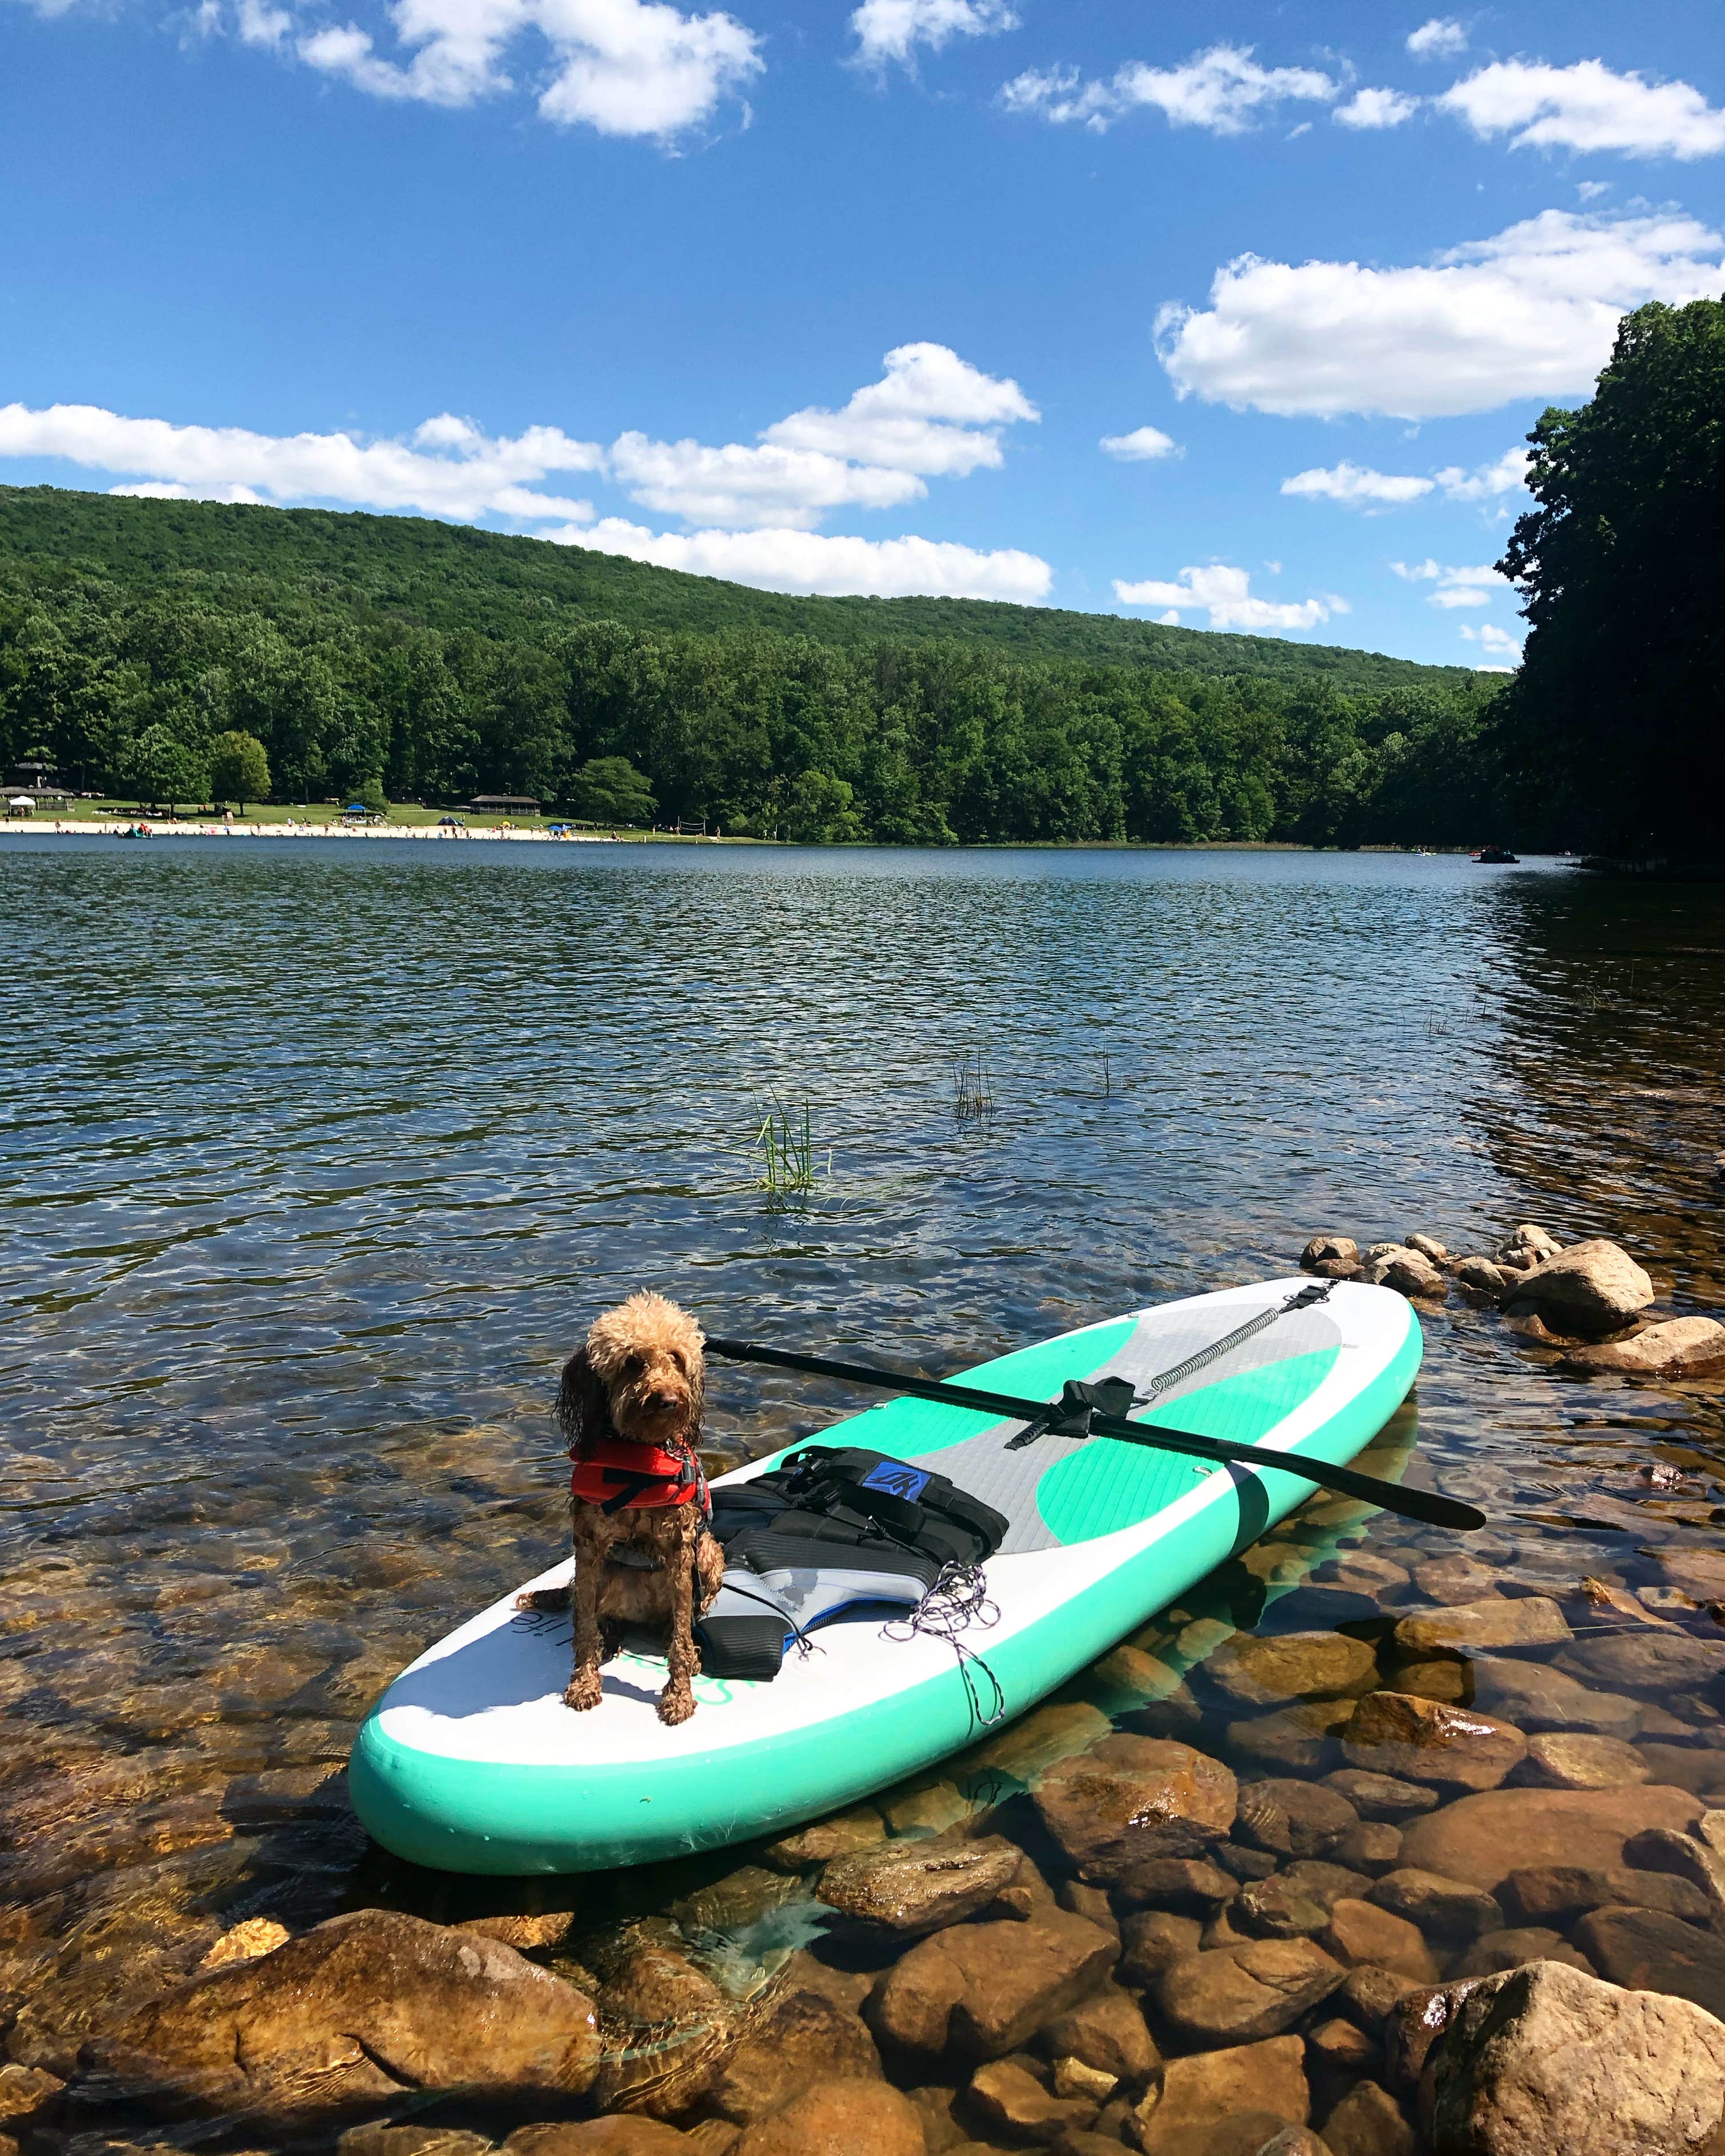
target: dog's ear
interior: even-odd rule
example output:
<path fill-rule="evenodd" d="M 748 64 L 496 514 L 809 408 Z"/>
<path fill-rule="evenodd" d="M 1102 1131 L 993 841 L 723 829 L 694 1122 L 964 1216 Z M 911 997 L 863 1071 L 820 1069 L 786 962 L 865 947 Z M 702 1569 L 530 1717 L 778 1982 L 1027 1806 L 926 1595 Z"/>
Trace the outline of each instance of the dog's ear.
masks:
<path fill-rule="evenodd" d="M 556 1412 L 558 1424 L 572 1448 L 586 1438 L 601 1438 L 614 1435 L 607 1391 L 593 1365 L 585 1347 L 570 1357 L 563 1368 Z"/>

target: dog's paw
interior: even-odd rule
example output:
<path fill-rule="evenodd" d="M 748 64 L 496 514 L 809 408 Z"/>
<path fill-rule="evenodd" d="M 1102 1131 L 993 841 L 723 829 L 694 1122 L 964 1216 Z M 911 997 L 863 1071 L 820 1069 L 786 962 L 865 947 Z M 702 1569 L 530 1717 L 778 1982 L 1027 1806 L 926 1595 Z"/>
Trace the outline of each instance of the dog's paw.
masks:
<path fill-rule="evenodd" d="M 588 1711 L 600 1705 L 603 1691 L 602 1680 L 598 1671 L 577 1672 L 572 1678 L 563 1697 L 565 1705 L 573 1711 Z"/>
<path fill-rule="evenodd" d="M 570 1604 L 570 1589 L 565 1587 L 524 1591 L 516 1596 L 513 1607 L 518 1611 L 552 1612 L 567 1609 Z"/>
<path fill-rule="evenodd" d="M 696 1709 L 691 1687 L 685 1684 L 668 1686 L 659 1700 L 657 1712 L 661 1722 L 668 1726 L 675 1726 L 689 1719 Z"/>

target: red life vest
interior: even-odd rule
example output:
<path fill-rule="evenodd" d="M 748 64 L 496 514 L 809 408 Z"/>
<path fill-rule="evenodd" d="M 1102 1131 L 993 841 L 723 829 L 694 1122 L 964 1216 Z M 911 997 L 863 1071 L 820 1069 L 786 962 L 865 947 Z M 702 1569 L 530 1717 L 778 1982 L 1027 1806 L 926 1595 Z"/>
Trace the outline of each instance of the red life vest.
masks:
<path fill-rule="evenodd" d="M 572 1456 L 572 1490 L 575 1496 L 610 1514 L 620 1510 L 669 1508 L 700 1500 L 704 1511 L 710 1509 L 704 1473 L 691 1450 L 670 1452 L 649 1445 L 595 1439 L 583 1440 Z"/>

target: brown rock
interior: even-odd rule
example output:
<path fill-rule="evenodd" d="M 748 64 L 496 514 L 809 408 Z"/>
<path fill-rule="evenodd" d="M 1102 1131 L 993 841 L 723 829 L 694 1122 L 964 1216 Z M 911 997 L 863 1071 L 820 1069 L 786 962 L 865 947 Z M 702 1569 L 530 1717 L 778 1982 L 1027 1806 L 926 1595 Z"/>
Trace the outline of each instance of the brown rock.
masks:
<path fill-rule="evenodd" d="M 1395 1627 L 1394 1639 L 1397 1653 L 1406 1661 L 1420 1661 L 1442 1656 L 1503 1648 L 1557 1644 L 1571 1640 L 1573 1633 L 1556 1602 L 1543 1596 L 1513 1598 L 1493 1592 L 1480 1599 L 1404 1618 Z"/>
<path fill-rule="evenodd" d="M 1362 1874 L 1374 1877 L 1397 1867 L 1400 1864 L 1402 1837 L 1399 1830 L 1384 1821 L 1363 1821 L 1337 1845 L 1334 1854 L 1342 1864 Z"/>
<path fill-rule="evenodd" d="M 91 2069 L 134 2101 L 293 2119 L 376 2106 L 409 2089 L 569 2095 L 593 2083 L 600 2058 L 593 2002 L 583 1993 L 498 1943 L 383 1910 L 362 1910 L 334 1918 L 268 1954 L 199 1977 L 131 2015 L 88 2049 Z"/>
<path fill-rule="evenodd" d="M 1512 1309 L 1536 1316 L 1558 1332 L 1599 1334 L 1620 1329 L 1654 1300 L 1655 1290 L 1647 1273 L 1617 1245 L 1599 1238 L 1569 1245 L 1513 1283 Z"/>
<path fill-rule="evenodd" d="M 1331 1698 L 1358 1694 L 1377 1681 L 1376 1657 L 1370 1643 L 1332 1631 L 1311 1631 L 1279 1635 L 1236 1634 L 1217 1651 L 1207 1666 L 1207 1674 L 1227 1695 L 1247 1706 L 1266 1706 L 1300 1698 Z"/>
<path fill-rule="evenodd" d="M 1124 1991 L 1112 1985 L 1070 2013 L 1050 2023 L 1036 2034 L 1036 2048 L 1050 2059 L 1073 2058 L 1122 2083 L 1136 2087 L 1148 2079 L 1161 2061 L 1138 2005 Z"/>
<path fill-rule="evenodd" d="M 1389 1911 L 1360 1900 L 1338 1900 L 1321 1943 L 1345 1968 L 1371 1966 L 1387 1969 L 1415 1984 L 1434 1984 L 1439 1973 L 1418 1928 Z"/>
<path fill-rule="evenodd" d="M 1627 1786 L 1651 1779 L 1646 1759 L 1631 1745 L 1618 1738 L 1606 1736 L 1554 1732 L 1532 1736 L 1518 1779 L 1535 1786 L 1574 1789 L 1594 1789 Z"/>
<path fill-rule="evenodd" d="M 1281 2033 L 1341 1984 L 1347 1973 L 1342 1965 L 1307 1939 L 1257 1940 L 1241 1947 L 1197 1954 L 1161 1972 L 1155 1994 L 1161 2014 L 1173 2029 L 1193 2041 L 1214 2045 L 1243 2044 Z"/>
<path fill-rule="evenodd" d="M 1325 1260 L 1350 1264 L 1357 1262 L 1360 1255 L 1358 1244 L 1353 1238 L 1327 1234 L 1314 1235 L 1305 1246 L 1300 1261 L 1302 1266 L 1310 1269 Z"/>
<path fill-rule="evenodd" d="M 1358 1821 L 1358 1815 L 1345 1794 L 1331 1786 L 1287 1778 L 1275 1778 L 1245 1784 L 1240 1792 L 1235 1837 L 1239 1841 L 1278 1856 L 1323 1857 Z"/>
<path fill-rule="evenodd" d="M 1704 1317 L 1689 1317 L 1650 1326 L 1630 1339 L 1572 1350 L 1562 1366 L 1579 1373 L 1682 1374 L 1715 1368 L 1725 1361 L 1725 1325 Z"/>
<path fill-rule="evenodd" d="M 1601 1870 L 1622 1863 L 1626 1843 L 1650 1824 L 1686 1832 L 1701 1816 L 1700 1800 L 1676 1789 L 1647 1784 L 1640 1788 L 1595 1791 L 1499 1790 L 1466 1797 L 1410 1824 L 1404 1831 L 1404 1859 L 1410 1867 L 1432 1871 L 1493 1892 L 1513 1869 L 1562 1864 Z"/>
<path fill-rule="evenodd" d="M 1405 1238 L 1406 1247 L 1414 1250 L 1435 1265 L 1441 1266 L 1449 1264 L 1450 1254 L 1442 1242 L 1423 1233 L 1414 1233 Z"/>
<path fill-rule="evenodd" d="M 930 1840 L 889 1841 L 830 1861 L 822 1873 L 816 1897 L 858 1926 L 910 1938 L 963 1920 L 989 1904 L 1017 1876 L 1023 1858 L 1016 1845 L 996 1835 L 972 1840 L 943 1837 Z"/>
<path fill-rule="evenodd" d="M 762 1853 L 766 1862 L 783 1871 L 793 1872 L 814 1869 L 843 1857 L 873 1847 L 885 1840 L 886 1829 L 880 1813 L 871 1805 L 863 1805 L 798 1830 L 768 1845 Z"/>
<path fill-rule="evenodd" d="M 1688 1880 L 1670 1874 L 1619 1866 L 1597 1871 L 1573 1866 L 1527 1867 L 1511 1873 L 1500 1888 L 1503 1910 L 1515 1925 L 1566 1928 L 1579 1917 L 1597 1908 L 1621 1905 L 1661 1910 L 1692 1923 L 1707 1925 L 1715 1905 L 1712 1898 Z"/>
<path fill-rule="evenodd" d="M 1408 1586 L 1410 1573 L 1406 1567 L 1372 1550 L 1348 1550 L 1316 1568 L 1312 1579 L 1321 1584 L 1351 1589 L 1368 1597 L 1373 1604 L 1381 1599 L 1393 1599 Z"/>
<path fill-rule="evenodd" d="M 1147 2156 L 1158 2156 L 1177 2135 L 1216 2124 L 1241 2113 L 1266 2113 L 1277 2123 L 1303 2124 L 1310 2109 L 1301 2040 L 1291 2035 L 1171 2061 L 1164 2067 L 1160 2087 L 1148 2095 L 1133 2114 L 1133 2127 Z"/>
<path fill-rule="evenodd" d="M 1470 1666 L 1465 1658 L 1445 1657 L 1436 1660 L 1401 1664 L 1396 1670 L 1394 1688 L 1402 1692 L 1450 1705 L 1472 1705 Z"/>
<path fill-rule="evenodd" d="M 1001 2056 L 1021 2046 L 1037 2027 L 1065 2014 L 1095 1989 L 1115 1962 L 1119 1945 L 1107 1933 L 1065 1912 L 1053 1910 L 1028 1922 L 987 1922 L 959 1926 L 922 1941 L 883 1974 L 869 1998 L 867 2017 L 881 2041 L 927 2056 L 947 2051 L 971 2061 Z"/>
<path fill-rule="evenodd" d="M 1402 1991 L 1384 2017 L 1381 2034 L 1384 2056 L 1383 2080 L 1388 2087 L 1404 2095 L 1411 2094 L 1419 2086 L 1424 2066 L 1431 2049 L 1452 2023 L 1461 2002 L 1473 1987 L 1471 1982 L 1454 1982 L 1445 1986 L 1422 1987 Z"/>
<path fill-rule="evenodd" d="M 1725 1941 L 1677 1917 L 1647 1908 L 1608 1907 L 1589 1913 L 1574 1926 L 1571 1940 L 1601 1976 L 1630 1990 L 1665 1993 L 1691 2000 L 1717 2017 L 1725 2011 Z"/>
<path fill-rule="evenodd" d="M 1309 2064 L 1332 2087 L 1338 2077 L 1350 2078 L 1374 2070 L 1379 2062 L 1380 2044 L 1350 2019 L 1338 2015 L 1318 2024 L 1307 2033 L 1306 2040 Z"/>
<path fill-rule="evenodd" d="M 1203 1917 L 1234 1897 L 1239 1882 L 1214 1863 L 1197 1858 L 1153 1858 L 1134 1866 L 1127 1881 L 1115 1889 L 1116 1900 Z"/>
<path fill-rule="evenodd" d="M 1245 1763 L 1277 1776 L 1316 1775 L 1334 1763 L 1334 1739 L 1349 1717 L 1348 1700 L 1301 1701 L 1287 1707 L 1228 1724 L 1224 1741 L 1230 1754 Z"/>
<path fill-rule="evenodd" d="M 1324 2121 L 1322 2138 L 1332 2156 L 1415 2156 L 1418 2138 L 1393 2097 L 1374 2082 L 1363 2079 L 1348 2092 Z"/>
<path fill-rule="evenodd" d="M 1406 1246 L 1398 1246 L 1372 1259 L 1363 1266 L 1363 1277 L 1369 1283 L 1385 1286 L 1409 1297 L 1441 1301 L 1447 1292 L 1447 1281 L 1443 1270 L 1421 1253 Z"/>
<path fill-rule="evenodd" d="M 1509 1291 L 1515 1276 L 1512 1270 L 1501 1266 L 1489 1259 L 1477 1255 L 1461 1258 L 1452 1267 L 1452 1276 L 1469 1292 L 1486 1301 L 1500 1301 Z"/>
<path fill-rule="evenodd" d="M 1606 1735 L 1625 1739 L 1634 1738 L 1641 1725 L 1644 1710 L 1640 1703 L 1585 1684 L 1548 1665 L 1502 1657 L 1478 1657 L 1467 1666 L 1472 1685 L 1471 1703 L 1476 1709 L 1528 1732 L 1568 1732 Z"/>
<path fill-rule="evenodd" d="M 1498 1974 L 1536 1961 L 1553 1961 L 1584 1970 L 1590 1967 L 1584 1956 L 1555 1933 L 1541 1928 L 1510 1928 L 1483 1934 L 1455 1965 L 1452 1974 L 1456 1979 L 1475 1979 Z"/>
<path fill-rule="evenodd" d="M 1512 1727 L 1467 1710 L 1402 1693 L 1378 1691 L 1361 1701 L 1343 1734 L 1343 1751 L 1351 1765 L 1396 1777 L 1476 1791 L 1495 1789 L 1526 1754 L 1526 1738 Z"/>
<path fill-rule="evenodd" d="M 1464 1553 L 1453 1552 L 1440 1557 L 1424 1560 L 1413 1567 L 1413 1581 L 1419 1593 L 1428 1601 L 1445 1607 L 1460 1605 L 1501 1593 L 1501 1574 Z"/>
<path fill-rule="evenodd" d="M 926 2156 L 926 2142 L 921 2115 L 908 2097 L 882 2082 L 839 2079 L 814 2085 L 773 2116 L 750 2125 L 737 2145 L 736 2156 Z"/>
<path fill-rule="evenodd" d="M 1502 1927 L 1502 1911 L 1495 1898 L 1462 1881 L 1410 1868 L 1400 1868 L 1378 1880 L 1366 1898 L 1417 1926 L 1427 1936 L 1449 1941 L 1462 1941 Z"/>
<path fill-rule="evenodd" d="M 1307 2128 L 1291 2126 L 1284 2128 L 1256 2151 L 1256 2156 L 1331 2156 L 1325 2143 Z"/>
<path fill-rule="evenodd" d="M 1426 2060 L 1424 2099 L 1435 2147 L 1480 2152 L 1486 2156 L 1687 2156 L 1709 2140 L 1725 2110 L 1725 2028 L 1687 2001 L 1620 1989 L 1563 1967 L 1538 1962 L 1478 1983 L 1458 2004 L 1449 2026 Z"/>
<path fill-rule="evenodd" d="M 875 2046 L 859 2016 L 818 1994 L 798 1990 L 775 2000 L 745 2034 L 721 2069 L 706 2101 L 717 2115 L 741 2127 L 777 2110 L 817 2081 L 880 2078 L 881 2067 Z"/>
<path fill-rule="evenodd" d="M 1406 1820 L 1435 1808 L 1440 1800 L 1435 1792 L 1427 1786 L 1366 1769 L 1343 1768 L 1325 1776 L 1325 1784 L 1353 1805 L 1363 1820 L 1387 1821 L 1399 1825 Z"/>
<path fill-rule="evenodd" d="M 1725 1860 L 1707 1842 L 1665 1827 L 1654 1826 L 1644 1828 L 1625 1842 L 1624 1853 L 1626 1864 L 1651 1872 L 1673 1874 L 1697 1886 L 1716 1906 L 1725 1905 Z"/>
<path fill-rule="evenodd" d="M 1230 1912 L 1230 1921 L 1239 1933 L 1256 1937 L 1285 1938 L 1316 1936 L 1327 1928 L 1330 1906 L 1298 1882 L 1277 1875 L 1244 1887 Z"/>
<path fill-rule="evenodd" d="M 1140 1989 L 1151 1988 L 1165 1968 L 1198 1952 L 1203 1927 L 1197 1920 L 1166 1912 L 1153 1912 L 1128 1916 L 1121 1927 L 1122 1951 L 1118 1973 L 1122 1982 Z"/>
<path fill-rule="evenodd" d="M 983 2063 L 974 2073 L 968 2091 L 966 2108 L 986 2129 L 1000 2131 L 1009 2140 L 1049 2144 L 1059 2139 L 1068 2128 L 1086 2128 L 1096 2115 L 1096 2100 L 1063 2098 L 1053 2093 L 1024 2067 L 1010 2059 Z"/>
<path fill-rule="evenodd" d="M 601 2025 L 605 2046 L 593 2092 L 596 2102 L 607 2110 L 644 2112 L 663 2119 L 675 2118 L 692 2107 L 713 2083 L 740 2032 L 734 2005 L 686 1954 L 673 1926 L 651 1919 L 632 1930 L 622 1948 L 608 1962 L 601 2002 Z"/>
<path fill-rule="evenodd" d="M 587 2120 L 536 2123 L 516 2129 L 503 2143 L 504 2156 L 698 2156 L 690 2138 L 667 2124 L 652 2119 L 624 2114 Z M 492 2145 L 475 2136 L 441 2137 L 424 2147 L 424 2156 L 445 2156 L 445 2140 L 471 2141 L 480 2151 Z M 405 2156 L 405 2152 L 387 2148 L 351 2150 L 344 2136 L 340 2156 Z"/>
<path fill-rule="evenodd" d="M 1055 1896 L 1057 1906 L 1093 1923 L 1118 1937 L 1120 1933 L 1120 1922 L 1113 1910 L 1106 1889 L 1090 1886 L 1081 1881 L 1070 1879 L 1062 1881 Z"/>
<path fill-rule="evenodd" d="M 1034 1801 L 1046 1830 L 1082 1877 L 1094 1884 L 1123 1881 L 1138 1863 L 1168 1856 L 1193 1856 L 1227 1833 L 1234 1820 L 1237 1784 L 1228 1768 L 1184 1743 L 1122 1733 L 1105 1739 L 1087 1753 L 1056 1763 L 1034 1792 Z"/>
<path fill-rule="evenodd" d="M 249 1917 L 220 1934 L 198 1964 L 197 1973 L 200 1974 L 264 1955 L 288 1943 L 290 1935 L 285 1926 L 270 1917 Z"/>

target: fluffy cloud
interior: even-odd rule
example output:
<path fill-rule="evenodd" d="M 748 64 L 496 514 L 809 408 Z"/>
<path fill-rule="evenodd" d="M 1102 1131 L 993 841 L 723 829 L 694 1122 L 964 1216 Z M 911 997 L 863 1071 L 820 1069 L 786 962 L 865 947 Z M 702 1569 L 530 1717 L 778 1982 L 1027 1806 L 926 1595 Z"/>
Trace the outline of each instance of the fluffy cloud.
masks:
<path fill-rule="evenodd" d="M 1322 72 L 1301 68 L 1264 69 L 1253 59 L 1251 48 L 1218 44 L 1173 69 L 1158 69 L 1142 63 L 1127 64 L 1106 81 L 1085 81 L 1076 69 L 1030 70 L 1004 85 L 1000 96 L 1008 110 L 1035 115 L 1056 123 L 1078 121 L 1100 132 L 1134 109 L 1159 109 L 1173 125 L 1201 126 L 1219 135 L 1240 134 L 1264 110 L 1287 100 L 1328 102 L 1338 95 L 1338 85 Z"/>
<path fill-rule="evenodd" d="M 1410 475 L 1391 475 L 1344 460 L 1333 468 L 1313 468 L 1282 480 L 1280 490 L 1282 495 L 1315 500 L 1325 500 L 1350 506 L 1404 504 L 1432 491 L 1436 483 L 1432 479 Z"/>
<path fill-rule="evenodd" d="M 1034 555 L 1013 549 L 983 552 L 958 544 L 910 537 L 876 541 L 786 529 L 660 534 L 619 518 L 543 536 L 668 567 L 783 592 L 895 596 L 917 594 L 973 598 L 1029 603 L 1046 597 L 1053 578 L 1050 565 Z"/>
<path fill-rule="evenodd" d="M 1408 36 L 1404 44 L 1409 53 L 1421 60 L 1455 57 L 1466 49 L 1469 41 L 1466 31 L 1456 18 L 1430 18 Z"/>
<path fill-rule="evenodd" d="M 1160 607 L 1168 610 L 1160 619 L 1170 623 L 1178 622 L 1183 612 L 1205 609 L 1211 629 L 1289 630 L 1310 629 L 1349 608 L 1348 602 L 1332 593 L 1298 602 L 1278 603 L 1251 596 L 1248 571 L 1221 564 L 1183 567 L 1177 581 L 1114 582 L 1116 598 L 1122 604 Z"/>
<path fill-rule="evenodd" d="M 1521 643 L 1511 634 L 1491 624 L 1483 624 L 1479 625 L 1461 624 L 1461 636 L 1476 643 L 1486 652 L 1506 664 L 1484 664 L 1476 670 L 1501 672 L 1512 670 L 1521 661 L 1522 648 Z"/>
<path fill-rule="evenodd" d="M 937 51 L 955 37 L 992 35 L 1016 28 L 1018 18 L 1004 0 L 864 0 L 850 17 L 850 27 L 858 41 L 855 59 L 862 66 L 879 68 L 891 61 L 908 66 L 918 44 Z"/>
<path fill-rule="evenodd" d="M 410 442 L 388 439 L 364 444 L 344 433 L 272 437 L 236 428 L 213 428 L 127 418 L 97 407 L 62 404 L 35 411 L 15 403 L 0 408 L 0 457 L 63 459 L 89 469 L 137 475 L 141 481 L 116 491 L 163 494 L 177 498 L 284 502 L 319 501 L 467 520 L 493 513 L 523 521 L 592 516 L 590 503 L 537 492 L 534 484 L 553 472 L 598 471 L 605 461 L 598 445 L 572 440 L 556 428 L 532 427 L 514 439 L 487 438 L 470 422 L 447 414 L 425 423 Z"/>
<path fill-rule="evenodd" d="M 1517 60 L 1491 64 L 1455 85 L 1437 101 L 1485 139 L 1508 135 L 1513 146 L 1622 152 L 1633 157 L 1691 160 L 1725 152 L 1725 110 L 1711 108 L 1702 94 L 1685 82 L 1651 83 L 1635 73 L 1619 74 L 1595 59 L 1562 68 Z"/>
<path fill-rule="evenodd" d="M 886 354 L 884 378 L 858 390 L 839 412 L 809 407 L 765 429 L 760 439 L 771 448 L 813 452 L 901 471 L 942 476 L 963 475 L 981 466 L 996 467 L 1002 462 L 998 429 L 1018 421 L 1036 421 L 1040 414 L 1011 378 L 994 378 L 965 362 L 947 347 L 927 342 L 901 346 Z"/>
<path fill-rule="evenodd" d="M 1417 110 L 1422 100 L 1391 89 L 1361 87 L 1348 102 L 1337 107 L 1332 116 L 1336 123 L 1357 131 L 1382 131 L 1399 126 Z"/>
<path fill-rule="evenodd" d="M 243 42 L 295 55 L 306 64 L 380 98 L 458 108 L 515 88 L 505 63 L 518 40 L 536 35 L 546 49 L 548 65 L 533 67 L 541 116 L 556 123 L 586 125 L 608 135 L 667 139 L 711 120 L 726 98 L 739 93 L 762 66 L 757 35 L 726 13 L 685 14 L 665 0 L 392 0 L 385 11 L 403 59 L 380 53 L 372 33 L 357 23 L 306 24 L 264 0 L 236 0 L 235 28 Z M 205 0 L 195 19 L 204 29 L 219 26 L 222 0 Z"/>
<path fill-rule="evenodd" d="M 1158 353 L 1178 393 L 1283 415 L 1373 413 L 1415 419 L 1491 409 L 1514 398 L 1559 396 L 1585 390 L 1608 356 L 1620 315 L 1651 298 L 1681 303 L 1717 291 L 1725 275 L 1720 235 L 1679 212 L 1615 218 L 1550 210 L 1486 239 L 1450 250 L 1429 266 L 1380 269 L 1354 262 L 1311 261 L 1297 265 L 1244 255 L 1216 272 L 1207 311 L 1167 305 L 1157 317 Z"/>
<path fill-rule="evenodd" d="M 1443 566 L 1430 558 L 1414 565 L 1394 561 L 1389 565 L 1395 574 L 1409 582 L 1433 582 L 1435 588 L 1428 596 L 1429 603 L 1447 609 L 1482 607 L 1489 604 L 1492 588 L 1507 587 L 1509 581 L 1491 566 Z"/>
<path fill-rule="evenodd" d="M 1528 449 L 1511 448 L 1493 462 L 1476 467 L 1471 471 L 1458 466 L 1445 467 L 1436 473 L 1436 480 L 1450 500 L 1469 501 L 1491 499 L 1522 487 L 1532 454 Z"/>
<path fill-rule="evenodd" d="M 1180 455 L 1183 452 L 1172 438 L 1153 426 L 1143 425 L 1125 434 L 1102 438 L 1098 445 L 1106 454 L 1121 461 L 1142 461 Z"/>
<path fill-rule="evenodd" d="M 999 429 L 1040 415 L 1014 382 L 986 375 L 943 346 L 922 343 L 897 347 L 886 356 L 884 378 L 858 391 L 840 410 L 809 407 L 764 429 L 757 445 L 707 446 L 691 440 L 665 444 L 637 433 L 623 435 L 610 451 L 613 474 L 640 506 L 693 524 L 807 530 L 836 506 L 884 509 L 926 495 L 925 478 L 960 476 L 1002 462 Z"/>

